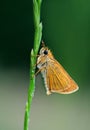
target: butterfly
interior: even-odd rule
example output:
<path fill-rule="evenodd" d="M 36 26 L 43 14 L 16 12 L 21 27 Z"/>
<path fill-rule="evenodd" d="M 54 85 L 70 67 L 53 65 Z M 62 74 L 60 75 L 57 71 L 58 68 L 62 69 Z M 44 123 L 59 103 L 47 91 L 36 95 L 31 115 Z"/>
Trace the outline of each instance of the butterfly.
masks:
<path fill-rule="evenodd" d="M 76 92 L 79 88 L 75 81 L 74 81 L 62 66 L 54 57 L 52 53 L 49 49 L 49 48 L 45 46 L 41 48 L 39 54 L 38 58 L 37 59 L 37 68 L 40 69 L 36 72 L 39 73 L 40 71 L 44 79 L 46 90 L 46 94 L 49 95 L 54 92 L 56 93 L 65 94 L 70 94 Z"/>

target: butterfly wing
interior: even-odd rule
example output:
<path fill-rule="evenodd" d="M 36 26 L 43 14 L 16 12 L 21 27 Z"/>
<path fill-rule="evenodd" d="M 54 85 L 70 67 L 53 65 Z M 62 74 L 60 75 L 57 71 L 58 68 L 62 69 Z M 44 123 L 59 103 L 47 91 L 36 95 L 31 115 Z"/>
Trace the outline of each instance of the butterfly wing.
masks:
<path fill-rule="evenodd" d="M 56 60 L 52 60 L 49 62 L 48 63 L 46 71 L 46 74 L 47 86 L 50 92 L 54 92 L 64 94 L 69 94 L 74 92 L 78 90 L 78 86 L 75 82 L 65 70 L 61 65 L 62 64 L 59 64 Z"/>

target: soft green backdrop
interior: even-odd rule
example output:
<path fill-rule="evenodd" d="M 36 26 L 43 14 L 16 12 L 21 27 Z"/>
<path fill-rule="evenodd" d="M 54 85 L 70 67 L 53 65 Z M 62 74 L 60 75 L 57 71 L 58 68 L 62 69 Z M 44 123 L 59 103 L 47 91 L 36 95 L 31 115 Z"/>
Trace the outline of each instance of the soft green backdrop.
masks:
<path fill-rule="evenodd" d="M 90 118 L 90 105 L 89 101 L 90 95 L 89 91 L 90 91 L 90 46 L 90 35 L 89 37 L 90 31 L 90 2 L 83 0 L 53 0 L 51 1 L 47 0 L 43 0 L 42 7 L 41 20 L 43 23 L 43 39 L 48 47 L 50 48 L 53 53 L 55 57 L 64 67 L 66 69 L 79 85 L 80 89 L 77 93 L 70 95 L 64 95 L 54 94 L 50 96 L 46 96 L 45 91 L 43 80 L 39 74 L 36 78 L 36 89 L 31 111 L 31 126 L 30 126 L 32 130 L 56 130 L 89 130 L 90 128 L 89 122 Z M 33 46 L 34 29 L 33 24 L 33 15 L 32 0 L 22 1 L 24 0 L 6 1 L 7 0 L 0 2 L 0 130 L 22 130 L 23 128 L 24 109 L 27 98 L 27 92 L 29 84 L 29 56 L 31 49 Z"/>

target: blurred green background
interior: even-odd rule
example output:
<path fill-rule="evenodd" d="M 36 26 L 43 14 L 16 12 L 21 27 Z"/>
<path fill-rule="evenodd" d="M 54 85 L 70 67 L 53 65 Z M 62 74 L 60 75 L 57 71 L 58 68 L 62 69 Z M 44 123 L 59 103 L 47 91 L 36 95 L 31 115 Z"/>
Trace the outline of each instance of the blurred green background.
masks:
<path fill-rule="evenodd" d="M 89 101 L 90 95 L 89 91 L 90 89 L 90 58 L 90 35 L 89 37 L 90 31 L 90 2 L 83 0 L 54 0 L 50 1 L 46 0 L 43 0 L 42 7 L 41 20 L 43 24 L 43 39 L 48 47 L 50 48 L 53 53 L 55 57 L 64 67 L 75 80 L 78 84 L 80 88 L 78 92 L 70 95 L 65 95 L 53 94 L 49 96 L 46 95 L 43 80 L 39 74 L 36 78 L 36 88 L 35 95 L 33 100 L 31 112 L 31 116 L 30 129 L 33 130 L 65 130 L 90 130 L 89 120 L 90 122 L 90 105 Z M 33 13 L 32 0 L 23 1 L 19 0 L 10 1 L 4 1 L 0 2 L 0 130 L 23 130 L 23 123 L 24 117 L 25 105 L 27 98 L 27 92 L 29 84 L 29 57 L 31 49 L 33 46 L 34 33 L 33 20 Z"/>

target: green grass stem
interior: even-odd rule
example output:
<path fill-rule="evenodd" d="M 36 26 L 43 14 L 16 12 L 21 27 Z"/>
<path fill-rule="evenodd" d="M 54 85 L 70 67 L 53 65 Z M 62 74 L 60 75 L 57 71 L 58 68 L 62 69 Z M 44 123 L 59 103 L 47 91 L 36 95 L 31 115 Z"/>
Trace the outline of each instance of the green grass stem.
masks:
<path fill-rule="evenodd" d="M 28 99 L 26 103 L 25 111 L 24 124 L 24 130 L 29 130 L 29 125 L 30 115 L 32 100 L 34 95 L 35 87 L 35 71 L 36 65 L 35 67 L 36 63 L 36 60 L 38 52 L 39 49 L 42 36 L 42 23 L 40 21 L 40 12 L 42 0 L 33 0 L 33 7 L 34 23 L 34 27 L 35 31 L 34 38 L 34 45 L 32 51 L 31 49 L 30 62 L 31 60 L 30 65 L 30 83 L 28 91 Z"/>

